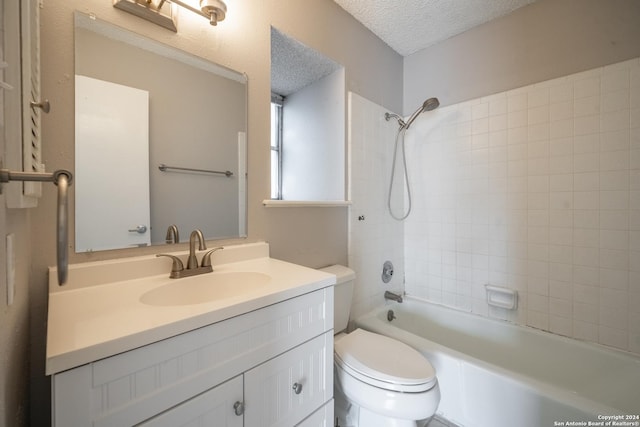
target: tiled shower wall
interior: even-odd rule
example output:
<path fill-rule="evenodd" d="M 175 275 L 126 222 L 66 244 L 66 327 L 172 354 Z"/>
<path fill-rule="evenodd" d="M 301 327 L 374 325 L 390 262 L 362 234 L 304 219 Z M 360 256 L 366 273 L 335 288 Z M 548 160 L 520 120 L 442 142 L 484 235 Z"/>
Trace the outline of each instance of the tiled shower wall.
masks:
<path fill-rule="evenodd" d="M 387 214 L 387 197 L 392 158 L 397 125 L 396 121 L 386 121 L 384 117 L 387 111 L 374 103 L 354 93 L 349 93 L 349 180 L 350 184 L 349 197 L 352 203 L 349 217 L 349 266 L 357 273 L 351 315 L 353 319 L 384 303 L 383 295 L 385 290 L 399 291 L 403 288 L 404 264 L 403 241 L 403 223 L 394 220 Z M 393 262 L 395 270 L 391 283 L 386 284 L 381 281 L 382 265 L 387 259 Z M 402 209 L 402 181 L 394 190 L 393 206 Z"/>
<path fill-rule="evenodd" d="M 406 293 L 473 313 L 497 317 L 560 334 L 640 353 L 640 58 L 423 113 L 406 134 L 415 210 L 404 224 Z M 484 285 L 488 283 L 518 290 L 520 300 L 516 312 L 487 307 Z"/>

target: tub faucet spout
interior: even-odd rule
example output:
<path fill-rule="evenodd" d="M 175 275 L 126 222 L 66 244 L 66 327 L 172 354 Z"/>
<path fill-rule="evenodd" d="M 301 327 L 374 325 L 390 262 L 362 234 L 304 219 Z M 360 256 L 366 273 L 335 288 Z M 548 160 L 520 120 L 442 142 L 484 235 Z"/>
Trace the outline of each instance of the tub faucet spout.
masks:
<path fill-rule="evenodd" d="M 399 303 L 402 303 L 403 299 L 401 295 L 389 291 L 385 291 L 384 296 L 385 300 L 393 300 Z"/>

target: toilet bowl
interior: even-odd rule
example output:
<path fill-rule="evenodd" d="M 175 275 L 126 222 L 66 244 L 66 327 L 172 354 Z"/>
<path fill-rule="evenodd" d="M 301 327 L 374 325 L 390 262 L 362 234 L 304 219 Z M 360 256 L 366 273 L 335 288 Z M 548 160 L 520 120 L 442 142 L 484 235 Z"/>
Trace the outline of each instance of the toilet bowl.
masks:
<path fill-rule="evenodd" d="M 346 413 L 336 412 L 352 425 L 408 427 L 423 426 L 434 414 L 440 399 L 439 389 L 433 367 L 419 352 L 405 344 L 391 338 L 359 329 L 348 334 L 339 336 L 334 339 L 334 374 L 335 382 L 341 393 L 351 406 Z"/>
<path fill-rule="evenodd" d="M 341 332 L 347 327 L 355 274 L 352 270 L 342 266 L 331 266 L 322 270 L 337 275 L 337 282 L 334 292 L 334 330 L 337 334 L 334 338 L 334 387 L 335 413 L 339 427 L 422 427 L 429 421 L 436 411 L 440 398 L 440 394 L 435 371 L 427 359 L 416 350 L 405 344 L 391 338 L 360 329 L 347 334 Z"/>

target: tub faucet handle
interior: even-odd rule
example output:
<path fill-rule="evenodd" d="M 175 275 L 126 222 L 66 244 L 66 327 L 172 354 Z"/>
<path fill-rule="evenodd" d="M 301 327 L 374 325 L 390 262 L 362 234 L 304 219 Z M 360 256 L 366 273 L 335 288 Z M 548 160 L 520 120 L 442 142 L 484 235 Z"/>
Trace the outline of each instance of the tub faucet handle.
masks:
<path fill-rule="evenodd" d="M 390 282 L 394 272 L 394 268 L 392 262 L 390 261 L 385 261 L 383 265 L 383 268 L 381 276 L 383 283 L 388 283 Z"/>

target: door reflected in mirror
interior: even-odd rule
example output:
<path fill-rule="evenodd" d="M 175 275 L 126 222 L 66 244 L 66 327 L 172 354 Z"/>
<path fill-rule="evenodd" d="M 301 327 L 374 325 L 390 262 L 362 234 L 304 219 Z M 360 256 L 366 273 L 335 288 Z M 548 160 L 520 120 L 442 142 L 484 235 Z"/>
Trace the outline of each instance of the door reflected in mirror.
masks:
<path fill-rule="evenodd" d="M 75 204 L 76 252 L 81 252 L 164 244 L 168 227 L 174 223 L 185 237 L 192 229 L 200 228 L 207 239 L 246 237 L 246 168 L 247 88 L 245 75 L 76 11 L 75 19 L 76 137 Z"/>

